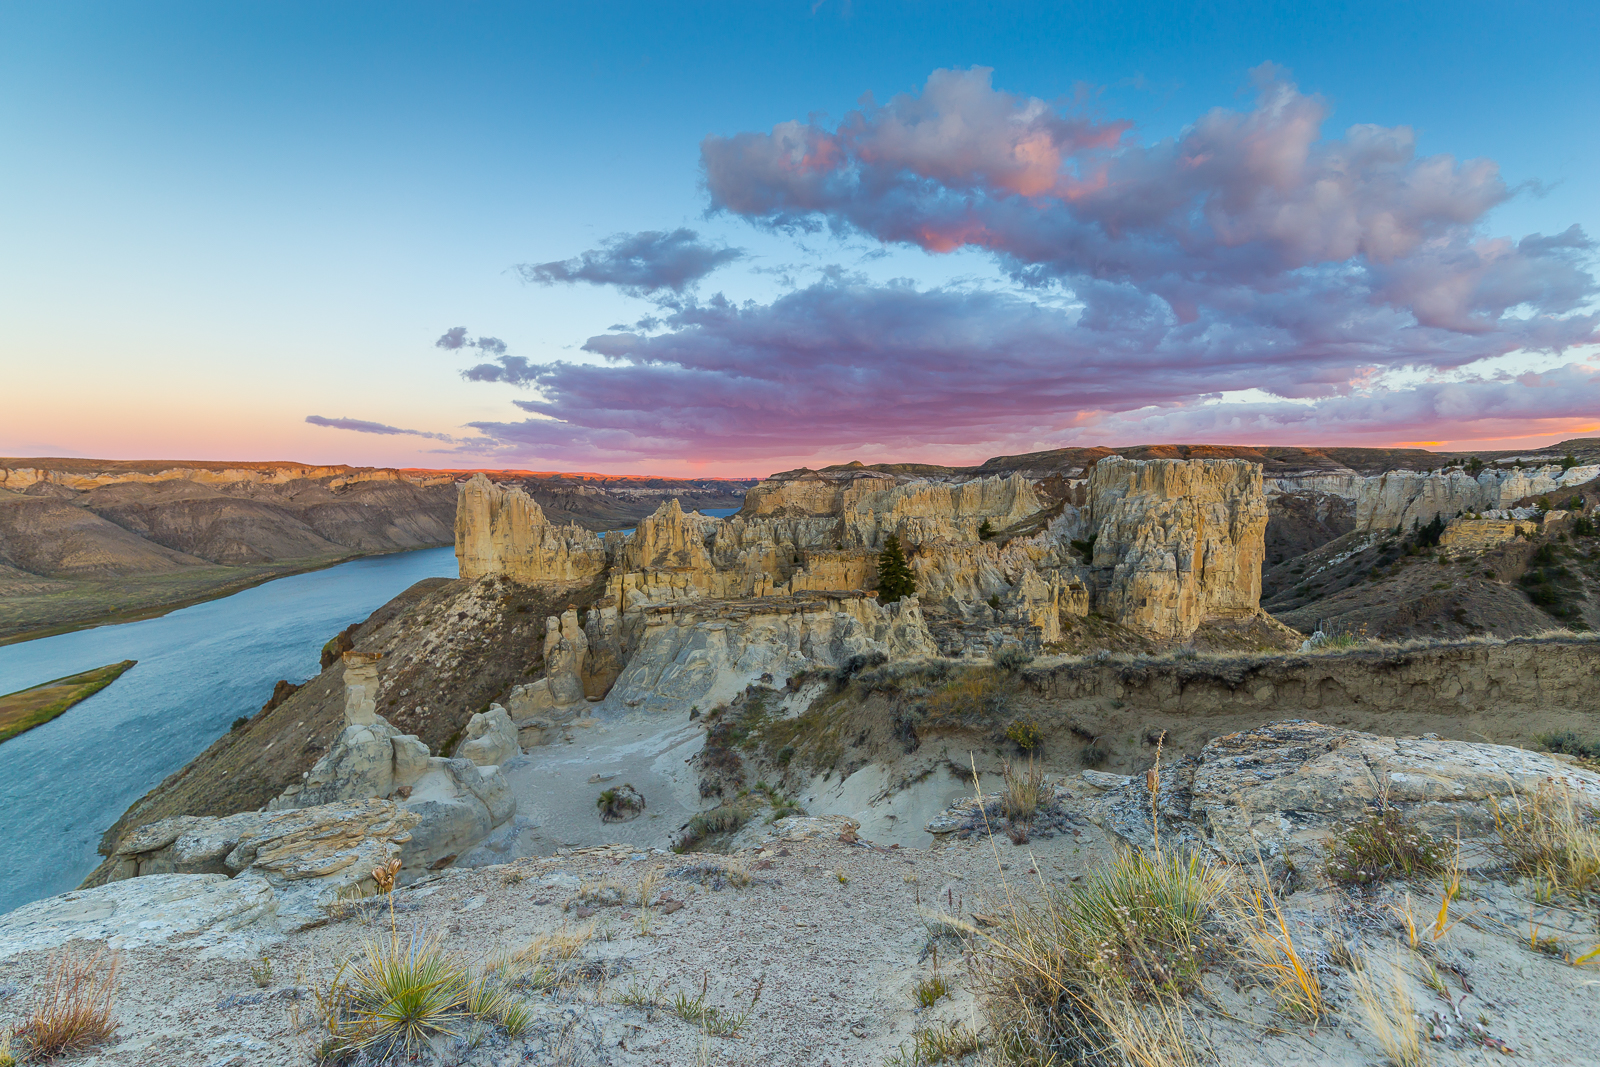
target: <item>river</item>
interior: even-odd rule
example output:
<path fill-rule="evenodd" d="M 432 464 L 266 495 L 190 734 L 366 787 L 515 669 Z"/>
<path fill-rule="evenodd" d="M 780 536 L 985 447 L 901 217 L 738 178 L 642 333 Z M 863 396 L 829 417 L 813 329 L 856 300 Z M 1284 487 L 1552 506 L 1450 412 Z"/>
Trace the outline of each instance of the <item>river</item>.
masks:
<path fill-rule="evenodd" d="M 277 579 L 223 598 L 184 608 L 156 618 L 89 629 L 0 647 L 0 695 L 130 658 L 139 662 L 114 683 L 54 720 L 0 744 L 0 840 L 10 842 L 8 866 L 0 871 L 0 914 L 27 902 L 75 888 L 101 860 L 96 851 L 101 834 L 137 799 L 201 752 L 239 717 L 257 713 L 279 678 L 298 683 L 318 674 L 320 650 L 327 640 L 421 579 L 459 575 L 452 547 L 358 559 L 326 569 Z M 726 518 L 738 509 L 703 509 L 702 514 Z"/>
<path fill-rule="evenodd" d="M 100 627 L 0 647 L 0 694 L 126 659 L 140 662 L 114 683 L 52 721 L 0 744 L 0 839 L 8 842 L 7 864 L 0 872 L 0 913 L 39 898 L 74 889 L 101 859 L 95 851 L 101 834 L 128 806 L 228 730 L 234 719 L 257 712 L 279 678 L 299 683 L 319 673 L 319 651 L 327 640 L 422 578 L 458 576 L 453 549 L 447 547 L 359 559 L 321 570 L 277 579 L 223 598 L 184 608 L 157 618 Z"/>

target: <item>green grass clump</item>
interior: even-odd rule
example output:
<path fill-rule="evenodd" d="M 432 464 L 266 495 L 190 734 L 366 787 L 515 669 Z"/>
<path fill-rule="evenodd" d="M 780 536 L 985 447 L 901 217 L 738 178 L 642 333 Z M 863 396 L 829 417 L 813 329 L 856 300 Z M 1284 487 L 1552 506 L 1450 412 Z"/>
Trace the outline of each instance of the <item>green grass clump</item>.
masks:
<path fill-rule="evenodd" d="M 1534 739 L 1549 751 L 1587 759 L 1600 759 L 1600 740 L 1585 738 L 1571 731 L 1562 731 L 1540 734 Z"/>
<path fill-rule="evenodd" d="M 982 1050 L 981 1034 L 955 1021 L 946 1021 L 914 1030 L 909 1045 L 903 1043 L 885 1059 L 885 1067 L 926 1067 L 930 1065 L 953 1062 Z"/>
<path fill-rule="evenodd" d="M 509 992 L 495 974 L 472 977 L 465 966 L 434 937 L 417 934 L 403 935 L 392 929 L 388 935 L 366 942 L 360 955 L 341 966 L 327 988 L 317 990 L 316 997 L 329 1033 L 319 1055 L 322 1064 L 381 1063 L 412 1058 L 427 1047 L 432 1038 L 461 1036 L 473 1022 L 490 1023 L 513 1037 L 526 1032 L 534 1022 L 529 1008 Z"/>
<path fill-rule="evenodd" d="M 942 998 L 949 995 L 951 990 L 948 982 L 938 973 L 917 982 L 912 991 L 913 1000 L 922 1008 L 930 1008 Z"/>
<path fill-rule="evenodd" d="M 1443 870 L 1449 858 L 1448 847 L 1413 825 L 1396 809 L 1385 806 L 1371 812 L 1328 843 L 1324 871 L 1330 879 L 1342 885 L 1367 885 L 1386 880 L 1436 874 Z"/>

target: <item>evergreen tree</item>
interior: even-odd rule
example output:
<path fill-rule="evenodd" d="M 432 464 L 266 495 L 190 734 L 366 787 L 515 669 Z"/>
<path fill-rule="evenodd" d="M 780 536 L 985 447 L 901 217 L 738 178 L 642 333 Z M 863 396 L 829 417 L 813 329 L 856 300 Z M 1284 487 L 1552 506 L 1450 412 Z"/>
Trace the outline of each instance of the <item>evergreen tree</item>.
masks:
<path fill-rule="evenodd" d="M 886 539 L 878 560 L 878 591 L 882 602 L 891 603 L 915 594 L 915 582 L 898 536 L 890 535 Z"/>

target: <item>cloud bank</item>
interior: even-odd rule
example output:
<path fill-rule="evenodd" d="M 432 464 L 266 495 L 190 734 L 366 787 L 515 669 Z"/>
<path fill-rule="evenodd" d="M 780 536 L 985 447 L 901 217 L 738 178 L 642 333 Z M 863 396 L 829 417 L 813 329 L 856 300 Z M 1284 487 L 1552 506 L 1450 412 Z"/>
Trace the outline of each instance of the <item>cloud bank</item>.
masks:
<path fill-rule="evenodd" d="M 308 415 L 304 421 L 309 424 L 324 427 L 381 435 L 409 435 L 456 444 L 462 443 L 451 435 L 390 426 L 382 423 L 344 417 L 330 418 L 317 415 Z"/>
<path fill-rule="evenodd" d="M 1579 227 L 1515 240 L 1484 233 L 1485 214 L 1512 195 L 1493 161 L 1418 155 L 1412 130 L 1359 125 L 1326 136 L 1327 104 L 1264 66 L 1247 111 L 1211 110 L 1174 138 L 1142 144 L 1128 124 L 993 89 L 989 70 L 935 71 L 921 93 L 863 105 L 831 127 L 814 120 L 704 140 L 701 155 L 712 208 L 777 232 L 826 232 L 941 253 L 964 247 L 987 251 L 1011 282 L 1004 289 L 877 284 L 836 272 L 765 304 L 676 296 L 639 327 L 592 336 L 582 348 L 604 362 L 535 364 L 503 353 L 467 376 L 534 388 L 536 397 L 515 402 L 535 419 L 474 424 L 507 449 L 567 460 L 682 458 L 719 461 L 865 450 L 898 455 L 1040 449 L 1086 440 L 1370 441 L 1471 436 L 1486 427 L 1559 424 L 1600 413 L 1600 379 L 1581 361 L 1539 374 L 1488 374 L 1473 365 L 1512 353 L 1560 354 L 1598 342 L 1592 243 Z M 520 268 L 531 281 L 612 284 L 636 295 L 683 294 L 719 264 L 693 231 L 623 235 L 571 261 Z M 1224 402 L 1223 395 L 1248 389 L 1274 395 L 1264 403 Z"/>
<path fill-rule="evenodd" d="M 614 235 L 598 249 L 587 250 L 574 259 L 536 264 L 519 264 L 516 269 L 526 282 L 545 285 L 582 282 L 597 285 L 610 285 L 629 295 L 641 297 L 684 294 L 715 269 L 744 257 L 743 250 L 704 243 L 695 230 L 680 228 L 671 232 L 649 231 Z"/>

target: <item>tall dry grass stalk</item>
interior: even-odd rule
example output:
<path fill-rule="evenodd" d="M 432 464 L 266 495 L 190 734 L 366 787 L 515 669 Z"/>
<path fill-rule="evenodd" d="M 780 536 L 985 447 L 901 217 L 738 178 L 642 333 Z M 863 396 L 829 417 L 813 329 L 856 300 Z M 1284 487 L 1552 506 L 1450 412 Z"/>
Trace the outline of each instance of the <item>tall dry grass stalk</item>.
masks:
<path fill-rule="evenodd" d="M 1492 805 L 1501 848 L 1519 873 L 1545 885 L 1550 891 L 1580 895 L 1600 892 L 1600 830 L 1593 815 L 1578 808 L 1567 783 L 1546 779 L 1531 793 L 1512 793 L 1506 798 L 1496 800 Z"/>
<path fill-rule="evenodd" d="M 1314 967 L 1308 965 L 1292 934 L 1280 903 L 1262 866 L 1262 886 L 1249 885 L 1235 893 L 1232 904 L 1234 925 L 1241 934 L 1243 942 L 1242 962 L 1260 972 L 1267 980 L 1280 1006 L 1287 1013 L 1313 1019 L 1325 1014 L 1327 1007 Z"/>
<path fill-rule="evenodd" d="M 112 1012 L 120 965 L 120 956 L 102 951 L 84 957 L 67 948 L 52 960 L 47 971 L 43 995 L 30 1010 L 15 1036 L 35 1060 L 47 1061 L 58 1056 L 80 1054 L 110 1039 L 118 1026 Z"/>
<path fill-rule="evenodd" d="M 1423 1067 L 1430 1062 L 1429 1048 L 1418 1023 L 1414 1005 L 1403 974 L 1398 967 L 1391 967 L 1389 983 L 1381 984 L 1373 974 L 1374 967 L 1367 965 L 1352 973 L 1352 983 L 1370 1030 L 1393 1067 Z"/>

